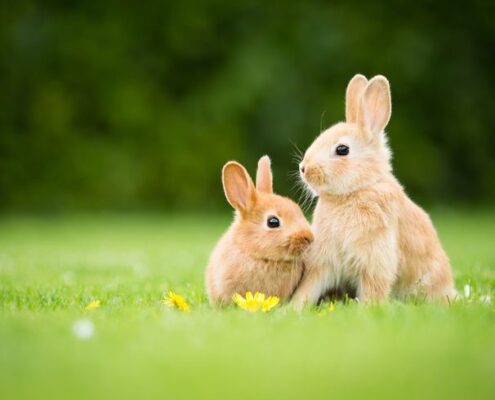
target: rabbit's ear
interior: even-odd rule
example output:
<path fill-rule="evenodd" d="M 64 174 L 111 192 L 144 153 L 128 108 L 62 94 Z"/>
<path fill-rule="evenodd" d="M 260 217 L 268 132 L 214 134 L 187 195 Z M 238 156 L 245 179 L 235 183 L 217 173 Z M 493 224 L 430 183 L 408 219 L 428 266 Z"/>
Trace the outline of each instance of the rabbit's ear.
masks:
<path fill-rule="evenodd" d="M 385 129 L 391 117 L 391 96 L 389 82 L 384 76 L 379 75 L 374 77 L 370 80 L 363 93 L 360 102 L 360 106 L 358 116 L 358 123 L 370 140 Z"/>
<path fill-rule="evenodd" d="M 251 178 L 245 168 L 240 164 L 234 161 L 230 161 L 224 165 L 222 172 L 222 179 L 225 195 L 229 203 L 236 209 L 243 213 L 244 213 L 253 207 L 256 200 L 256 190 Z"/>
<path fill-rule="evenodd" d="M 353 123 L 357 122 L 357 118 L 361 96 L 364 91 L 368 82 L 367 78 L 363 75 L 357 74 L 349 81 L 346 91 L 346 106 L 345 104 L 346 122 Z"/>
<path fill-rule="evenodd" d="M 273 193 L 273 181 L 270 158 L 266 155 L 258 160 L 258 165 L 256 177 L 256 187 L 258 191 L 266 193 Z"/>

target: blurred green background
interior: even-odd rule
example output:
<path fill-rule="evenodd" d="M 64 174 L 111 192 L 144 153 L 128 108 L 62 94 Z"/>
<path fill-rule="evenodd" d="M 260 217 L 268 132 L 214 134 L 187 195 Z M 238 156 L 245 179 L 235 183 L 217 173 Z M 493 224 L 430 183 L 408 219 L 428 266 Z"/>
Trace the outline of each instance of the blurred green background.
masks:
<path fill-rule="evenodd" d="M 0 395 L 7 399 L 127 398 L 242 399 L 363 398 L 376 399 L 493 399 L 495 364 L 495 210 L 495 121 L 494 117 L 495 3 L 484 1 L 356 1 L 268 2 L 240 0 L 118 2 L 114 1 L 18 1 L 0 1 Z M 344 93 L 347 82 L 356 73 L 387 75 L 392 85 L 393 115 L 388 129 L 396 173 L 412 197 L 429 210 L 451 260 L 460 300 L 449 307 L 412 302 L 370 306 L 339 302 L 334 312 L 322 317 L 320 307 L 297 314 L 283 304 L 269 314 L 251 315 L 232 307 L 221 311 L 209 307 L 204 288 L 204 269 L 215 242 L 228 225 L 227 209 L 220 183 L 220 167 L 231 158 L 244 163 L 252 173 L 259 155 L 272 155 L 277 191 L 295 198 L 296 147 L 304 150 L 321 130 L 344 117 Z M 182 294 L 192 306 L 190 315 L 167 309 L 161 302 L 168 289 Z M 74 329 L 81 320 L 94 328 L 85 341 Z M 89 313 L 85 306 L 98 299 L 102 307 Z"/>
<path fill-rule="evenodd" d="M 487 203 L 495 198 L 495 148 L 494 95 L 495 24 L 493 3 L 484 1 L 457 2 L 437 1 L 278 2 L 209 0 L 205 1 L 94 2 L 36 1 L 1 2 L 0 9 L 0 212 L 29 212 L 95 210 L 207 210 L 225 207 L 219 177 L 222 164 L 229 159 L 239 159 L 252 171 L 258 157 L 267 152 L 273 158 L 277 191 L 295 197 L 288 172 L 297 168 L 292 160 L 296 145 L 304 150 L 321 130 L 344 117 L 344 88 L 354 73 L 383 74 L 391 80 L 394 110 L 389 130 L 396 173 L 413 197 L 425 203 Z"/>

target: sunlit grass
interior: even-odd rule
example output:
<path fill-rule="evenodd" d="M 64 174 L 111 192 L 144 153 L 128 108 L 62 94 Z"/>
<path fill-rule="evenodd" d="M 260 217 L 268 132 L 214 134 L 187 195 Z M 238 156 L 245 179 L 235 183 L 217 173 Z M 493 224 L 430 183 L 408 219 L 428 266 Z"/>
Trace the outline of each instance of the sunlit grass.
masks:
<path fill-rule="evenodd" d="M 306 310 L 300 315 L 280 304 L 268 313 L 248 313 L 234 307 L 219 311 L 210 308 L 205 295 L 203 275 L 209 251 L 230 220 L 228 216 L 115 216 L 54 218 L 4 218 L 0 223 L 0 393 L 2 398 L 180 398 L 201 399 L 226 397 L 255 399 L 326 398 L 493 398 L 495 363 L 495 212 L 435 212 L 433 217 L 454 266 L 457 287 L 462 294 L 469 284 L 469 297 L 449 306 L 391 302 L 383 306 L 365 306 L 350 302 Z M 163 305 L 164 296 L 171 290 L 183 296 L 190 306 L 190 312 L 184 313 Z"/>

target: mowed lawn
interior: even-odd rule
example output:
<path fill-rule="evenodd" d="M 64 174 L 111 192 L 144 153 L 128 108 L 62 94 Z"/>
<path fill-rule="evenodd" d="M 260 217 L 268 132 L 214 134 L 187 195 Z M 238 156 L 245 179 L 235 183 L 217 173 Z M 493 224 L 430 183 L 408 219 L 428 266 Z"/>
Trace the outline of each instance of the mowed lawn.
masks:
<path fill-rule="evenodd" d="M 300 315 L 283 306 L 264 314 L 251 314 L 239 309 L 213 310 L 206 301 L 203 277 L 208 255 L 216 240 L 228 224 L 230 216 L 136 216 L 90 216 L 46 218 L 4 217 L 0 220 L 0 399 L 92 399 L 96 398 L 141 399 L 305 399 L 309 398 L 338 399 L 346 398 L 379 399 L 495 399 L 495 217 L 495 212 L 467 211 L 436 211 L 432 216 L 453 264 L 457 287 L 462 294 L 469 284 L 469 297 L 449 306 L 394 302 L 381 306 L 337 303 L 335 311 L 322 314 L 318 309 L 307 309 Z M 188 314 L 168 309 L 162 303 L 164 293 L 171 289 L 181 294 L 192 304 Z M 99 299 L 102 306 L 92 311 L 85 311 L 86 304 Z"/>

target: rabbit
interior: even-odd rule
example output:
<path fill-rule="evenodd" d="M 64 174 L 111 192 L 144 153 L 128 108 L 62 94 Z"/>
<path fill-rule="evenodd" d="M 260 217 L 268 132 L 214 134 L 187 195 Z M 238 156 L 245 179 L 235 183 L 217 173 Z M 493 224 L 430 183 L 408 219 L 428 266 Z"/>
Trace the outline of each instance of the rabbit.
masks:
<path fill-rule="evenodd" d="M 225 196 L 232 207 L 236 210 L 234 221 L 218 242 L 211 255 L 206 272 L 207 294 L 212 305 L 225 305 L 230 303 L 235 292 L 244 295 L 247 291 L 263 293 L 270 296 L 277 296 L 282 301 L 289 299 L 301 279 L 304 267 L 300 258 L 313 240 L 310 226 L 299 206 L 291 200 L 273 193 L 271 163 L 268 156 L 264 156 L 259 160 L 256 178 L 256 187 L 245 168 L 234 160 L 226 163 L 222 171 L 222 179 Z"/>
<path fill-rule="evenodd" d="M 346 90 L 346 121 L 338 123 L 321 133 L 307 150 L 299 166 L 300 175 L 305 185 L 318 199 L 313 216 L 312 228 L 315 240 L 305 256 L 304 261 L 306 268 L 304 276 L 293 297 L 293 303 L 296 309 L 300 309 L 306 304 L 315 304 L 325 293 L 349 287 L 361 302 L 381 303 L 390 298 L 404 299 L 415 297 L 419 299 L 449 301 L 456 297 L 450 263 L 428 215 L 408 197 L 403 188 L 393 174 L 390 160 L 391 154 L 384 131 L 391 117 L 391 96 L 389 82 L 384 76 L 375 76 L 369 81 L 362 75 L 358 74 L 351 79 Z"/>

